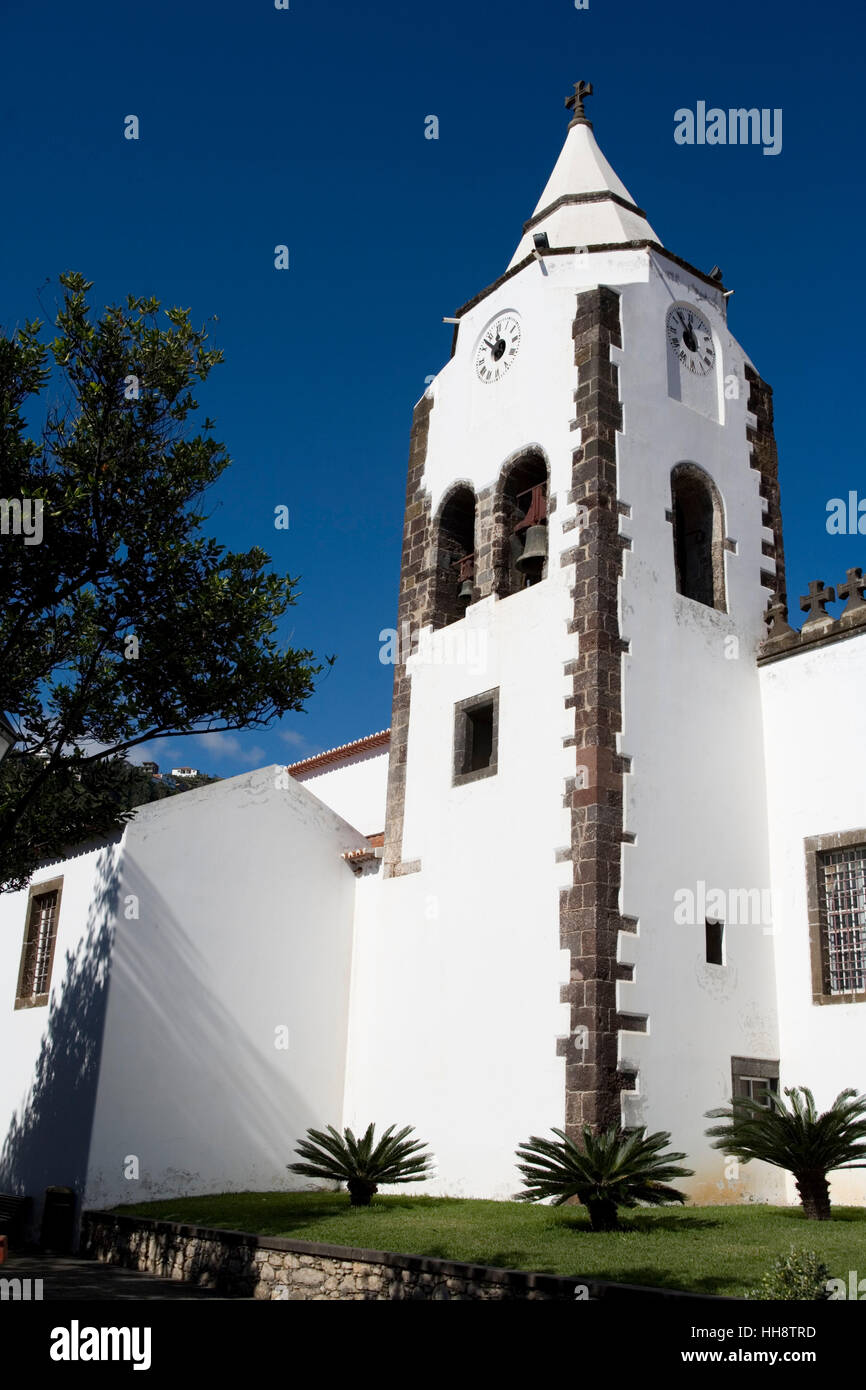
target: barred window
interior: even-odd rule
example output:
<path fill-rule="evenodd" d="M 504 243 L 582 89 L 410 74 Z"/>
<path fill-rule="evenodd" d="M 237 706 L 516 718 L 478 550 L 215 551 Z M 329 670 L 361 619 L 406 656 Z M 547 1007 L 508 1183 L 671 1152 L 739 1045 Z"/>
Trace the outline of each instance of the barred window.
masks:
<path fill-rule="evenodd" d="M 825 991 L 831 994 L 866 992 L 866 845 L 827 851 L 819 856 L 818 886 L 821 917 Z"/>
<path fill-rule="evenodd" d="M 16 1008 L 45 1005 L 48 1001 L 62 887 L 62 878 L 33 886 L 30 892 L 15 1004 Z"/>

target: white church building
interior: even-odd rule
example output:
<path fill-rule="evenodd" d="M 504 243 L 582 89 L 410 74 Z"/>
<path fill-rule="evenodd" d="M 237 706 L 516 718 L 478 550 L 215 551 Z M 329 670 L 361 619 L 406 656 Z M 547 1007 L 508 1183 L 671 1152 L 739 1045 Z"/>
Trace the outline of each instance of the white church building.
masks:
<path fill-rule="evenodd" d="M 451 357 L 414 409 L 397 618 L 392 728 L 285 768 L 270 767 L 143 807 L 118 837 L 42 867 L 27 890 L 0 897 L 0 1190 L 40 1195 L 49 1184 L 74 1187 L 84 1207 L 210 1192 L 304 1186 L 285 1169 L 307 1127 L 411 1124 L 436 1155 L 435 1193 L 505 1199 L 520 1189 L 514 1149 L 531 1135 L 610 1122 L 668 1130 L 696 1173 L 685 1185 L 695 1202 L 790 1201 L 796 1195 L 780 1172 L 754 1163 L 736 1170 L 705 1138 L 705 1112 L 734 1096 L 805 1083 L 823 1108 L 845 1086 L 866 1090 L 866 613 L 860 569 L 796 586 L 790 604 L 808 611 L 801 630 L 790 628 L 771 391 L 730 331 L 722 272 L 700 270 L 666 247 L 598 148 L 577 84 L 565 145 L 506 270 L 457 312 Z M 834 1201 L 866 1201 L 866 1177 L 857 1170 L 833 1178 Z"/>

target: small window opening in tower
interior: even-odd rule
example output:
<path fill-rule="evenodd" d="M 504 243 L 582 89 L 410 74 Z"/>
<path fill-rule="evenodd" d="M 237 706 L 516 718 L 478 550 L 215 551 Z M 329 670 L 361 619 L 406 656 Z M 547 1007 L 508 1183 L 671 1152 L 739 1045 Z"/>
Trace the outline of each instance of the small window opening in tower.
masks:
<path fill-rule="evenodd" d="M 499 692 L 498 688 L 469 697 L 455 705 L 453 785 L 461 785 L 496 775 L 498 768 L 498 714 Z"/>
<path fill-rule="evenodd" d="M 713 965 L 724 966 L 724 959 L 723 941 L 724 935 L 724 923 L 718 920 L 706 919 L 705 927 L 706 935 L 706 962 Z"/>
<path fill-rule="evenodd" d="M 491 765 L 493 750 L 493 702 L 468 710 L 466 716 L 468 725 L 467 729 L 466 752 L 464 772 L 478 771 Z"/>

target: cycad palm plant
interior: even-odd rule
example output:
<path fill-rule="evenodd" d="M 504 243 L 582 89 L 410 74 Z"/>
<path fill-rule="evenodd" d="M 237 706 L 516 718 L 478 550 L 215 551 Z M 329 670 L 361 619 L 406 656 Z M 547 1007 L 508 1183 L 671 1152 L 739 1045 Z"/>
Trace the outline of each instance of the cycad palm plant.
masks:
<path fill-rule="evenodd" d="M 614 1125 L 597 1134 L 584 1125 L 580 1147 L 561 1130 L 555 1129 L 556 1141 L 533 1136 L 517 1150 L 517 1156 L 529 1161 L 517 1165 L 524 1177 L 525 1190 L 517 1195 L 517 1200 L 534 1201 L 553 1198 L 553 1205 L 561 1205 L 574 1196 L 586 1207 L 594 1231 L 616 1231 L 618 1224 L 618 1207 L 634 1207 L 639 1203 L 658 1205 L 686 1201 L 685 1194 L 667 1184 L 669 1179 L 690 1176 L 692 1171 L 676 1165 L 686 1154 L 677 1152 L 662 1152 L 670 1140 L 670 1132 L 656 1132 L 646 1137 L 644 1130 L 624 1131 Z"/>
<path fill-rule="evenodd" d="M 866 1097 L 849 1088 L 838 1094 L 829 1110 L 819 1114 L 811 1091 L 804 1086 L 784 1089 L 791 1102 L 790 1110 L 777 1092 L 767 1092 L 766 1103 L 756 1099 L 736 1097 L 729 1106 L 705 1112 L 708 1119 L 724 1119 L 725 1123 L 711 1127 L 705 1132 L 714 1139 L 713 1147 L 746 1162 L 756 1159 L 793 1173 L 805 1216 L 810 1219 L 827 1220 L 832 1216 L 827 1173 L 842 1168 L 866 1167 Z"/>
<path fill-rule="evenodd" d="M 406 1139 L 413 1131 L 413 1126 L 406 1126 L 395 1134 L 393 1124 L 384 1132 L 378 1142 L 374 1144 L 375 1126 L 371 1123 L 359 1140 L 348 1127 L 342 1136 L 330 1125 L 325 1132 L 308 1129 L 306 1139 L 297 1143 L 296 1150 L 305 1161 L 287 1165 L 290 1172 L 302 1175 L 347 1182 L 351 1206 L 369 1206 L 380 1184 L 396 1184 L 427 1180 L 431 1173 L 432 1160 L 421 1141 Z"/>

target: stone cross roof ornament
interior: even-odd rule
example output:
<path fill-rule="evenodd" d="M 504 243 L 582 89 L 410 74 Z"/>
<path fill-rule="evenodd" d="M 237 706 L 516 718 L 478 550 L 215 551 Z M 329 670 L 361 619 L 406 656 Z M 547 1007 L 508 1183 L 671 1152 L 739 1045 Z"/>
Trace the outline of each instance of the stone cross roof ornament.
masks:
<path fill-rule="evenodd" d="M 866 582 L 861 567 L 853 567 L 846 572 L 846 580 L 835 588 L 825 585 L 823 580 L 809 581 L 809 594 L 800 598 L 800 608 L 808 614 L 799 632 L 789 626 L 786 600 L 783 594 L 775 593 L 768 601 L 764 618 L 770 633 L 759 646 L 758 659 L 787 655 L 811 645 L 850 636 L 857 630 L 866 637 Z M 825 610 L 826 604 L 847 598 L 846 606 L 837 619 Z"/>
<path fill-rule="evenodd" d="M 765 648 L 781 641 L 789 642 L 797 638 L 797 634 L 788 623 L 788 607 L 783 596 L 776 594 L 769 598 L 765 619 L 770 631 L 770 635 L 764 644 Z"/>
<path fill-rule="evenodd" d="M 866 605 L 863 595 L 866 590 L 866 581 L 862 576 L 862 570 L 859 566 L 846 570 L 846 582 L 837 586 L 837 593 L 839 598 L 848 600 L 841 617 L 850 621 L 857 619 L 862 620 L 866 615 Z"/>
<path fill-rule="evenodd" d="M 574 84 L 574 94 L 565 100 L 566 109 L 573 110 L 574 114 L 568 129 L 580 124 L 584 124 L 592 128 L 592 122 L 586 117 L 583 104 L 584 98 L 593 94 L 593 85 L 582 80 Z"/>
<path fill-rule="evenodd" d="M 835 601 L 835 593 L 833 587 L 825 587 L 823 580 L 809 581 L 808 587 L 809 591 L 808 595 L 800 597 L 800 608 L 809 614 L 803 625 L 804 629 L 811 627 L 829 627 L 833 625 L 834 620 L 831 615 L 826 612 L 826 603 Z"/>

